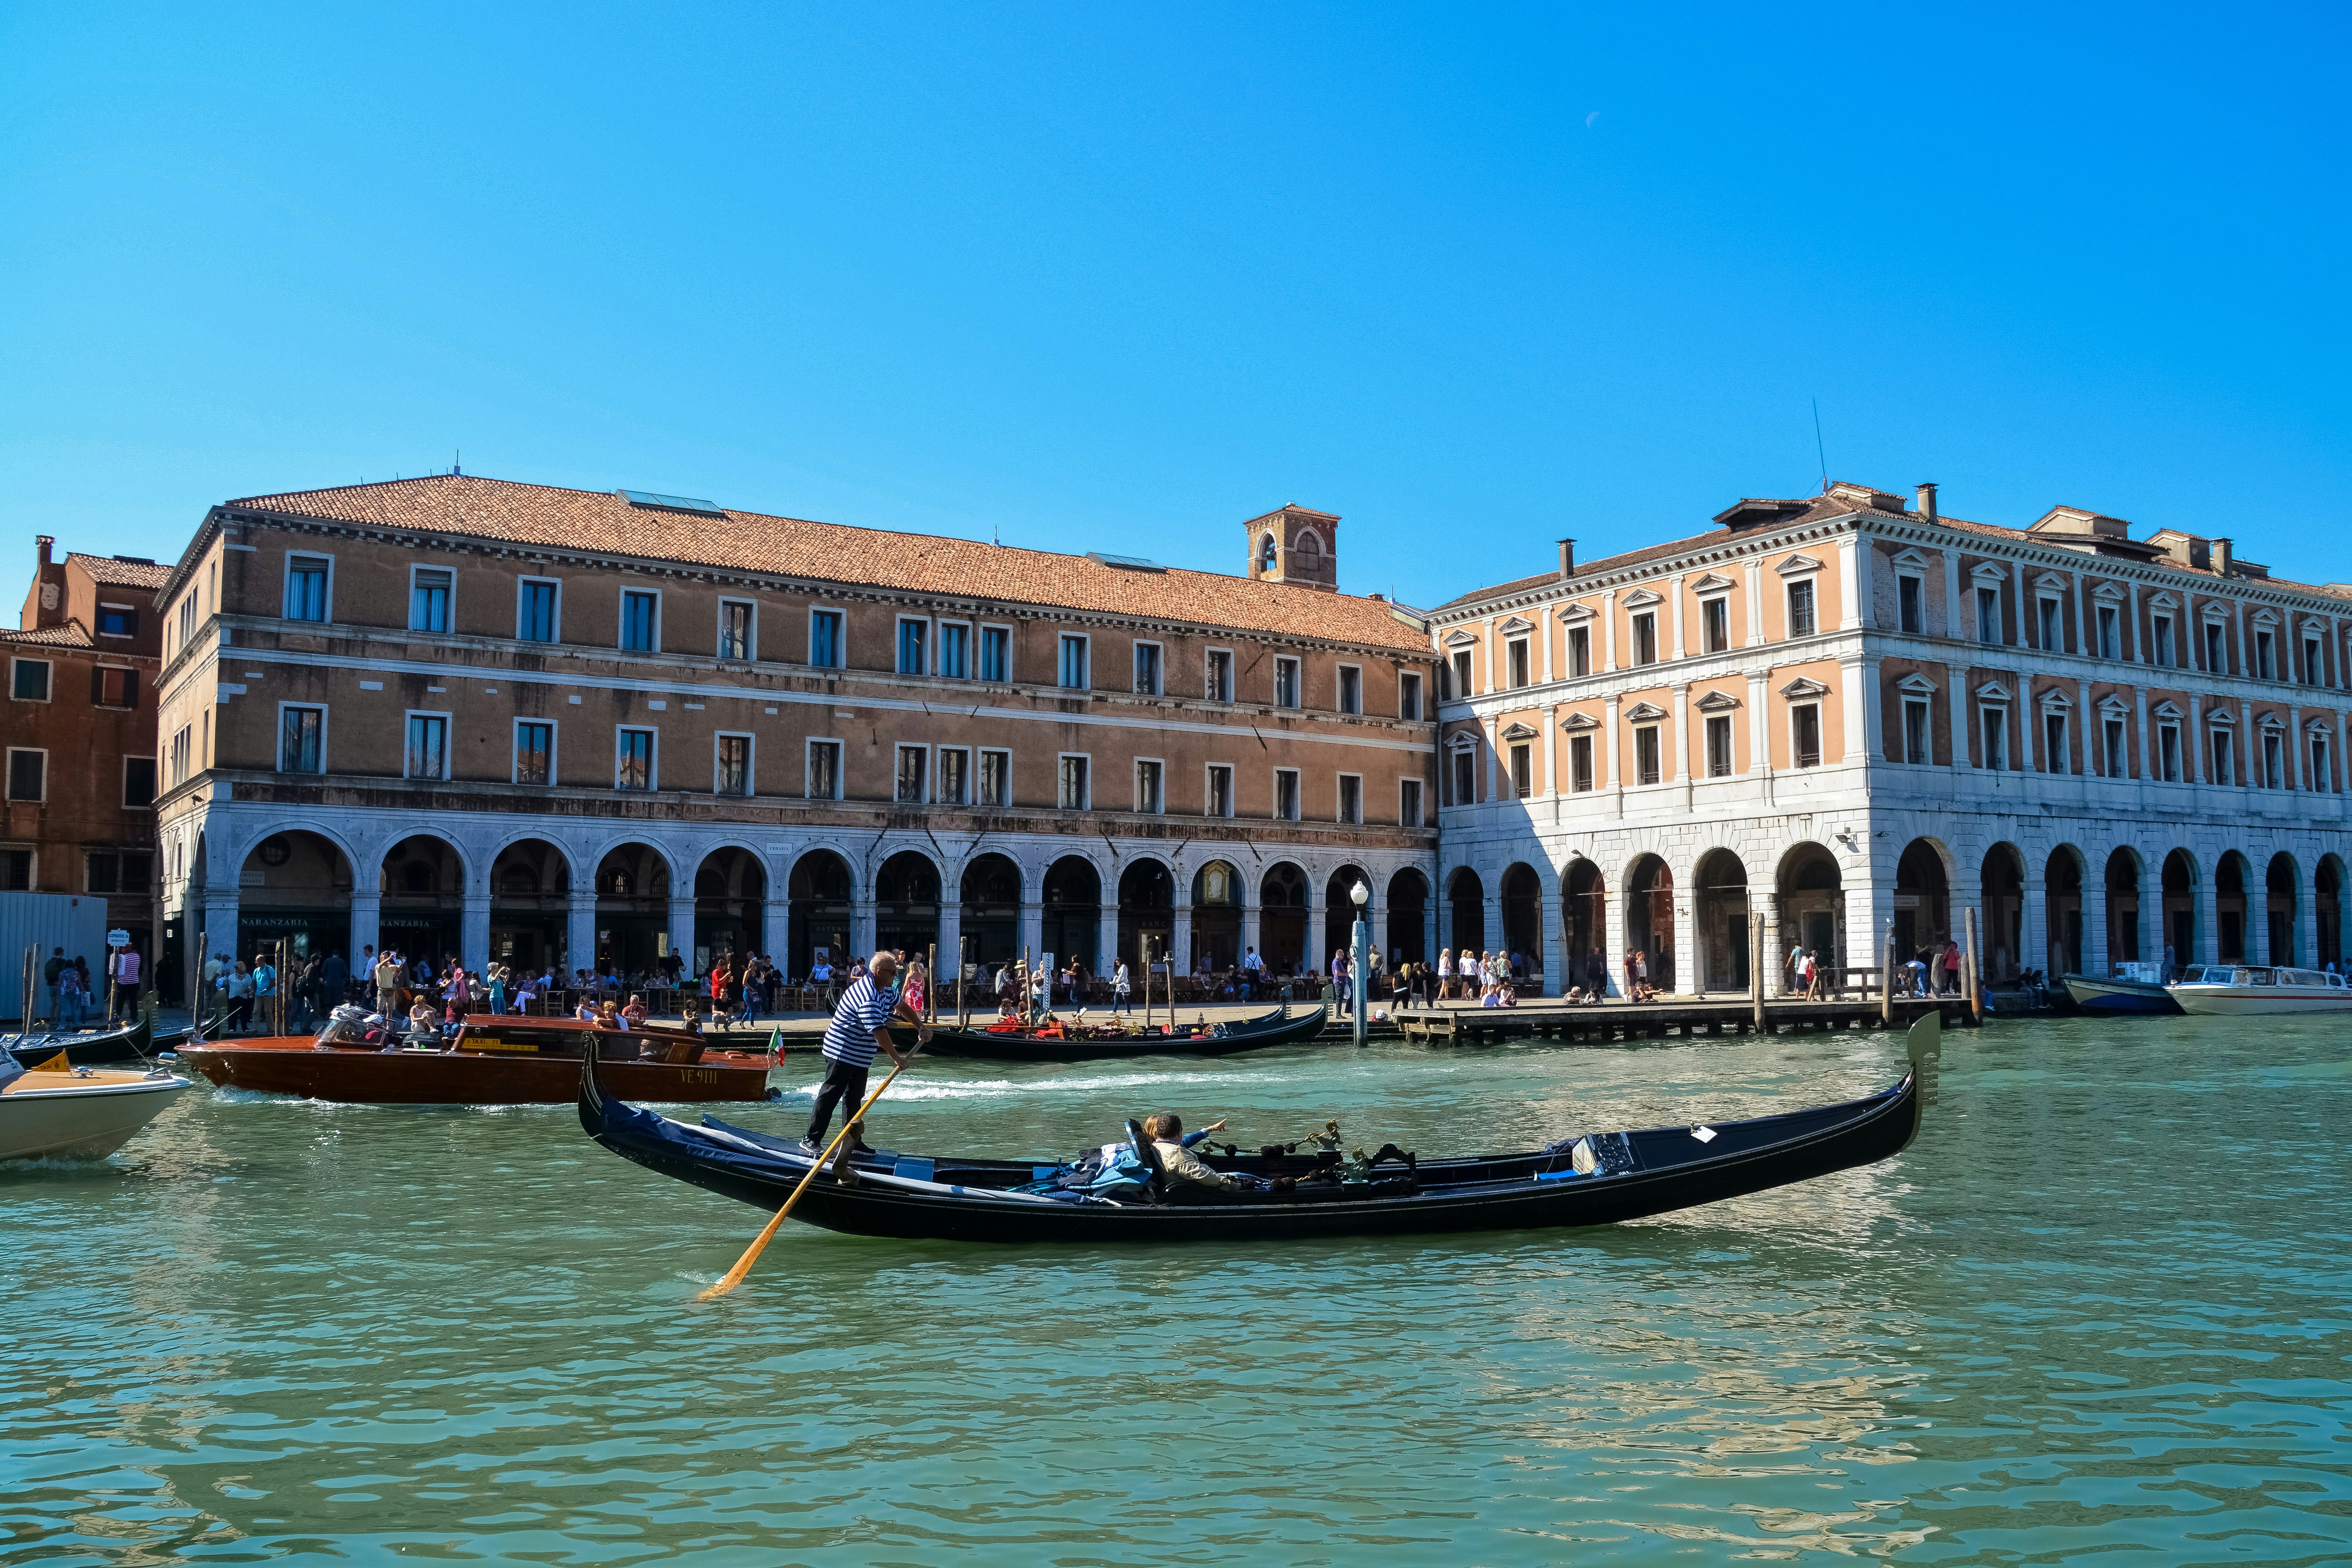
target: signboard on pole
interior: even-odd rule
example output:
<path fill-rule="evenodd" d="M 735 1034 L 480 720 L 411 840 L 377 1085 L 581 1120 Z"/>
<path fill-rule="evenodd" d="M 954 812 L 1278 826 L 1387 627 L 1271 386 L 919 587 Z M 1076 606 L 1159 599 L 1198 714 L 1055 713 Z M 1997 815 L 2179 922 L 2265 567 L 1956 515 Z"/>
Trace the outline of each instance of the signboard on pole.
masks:
<path fill-rule="evenodd" d="M 107 945 L 111 948 L 128 948 L 131 944 L 130 934 L 127 930 L 114 929 L 108 931 L 106 937 Z"/>

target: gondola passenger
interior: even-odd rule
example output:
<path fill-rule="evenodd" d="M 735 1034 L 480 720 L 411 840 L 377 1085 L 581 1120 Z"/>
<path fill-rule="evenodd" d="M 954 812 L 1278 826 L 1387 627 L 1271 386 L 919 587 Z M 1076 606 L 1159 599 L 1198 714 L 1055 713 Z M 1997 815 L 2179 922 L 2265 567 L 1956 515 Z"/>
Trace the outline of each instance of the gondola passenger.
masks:
<path fill-rule="evenodd" d="M 1222 1120 L 1189 1136 L 1183 1134 L 1181 1118 L 1173 1113 L 1157 1113 L 1146 1119 L 1145 1134 L 1150 1140 L 1166 1178 L 1172 1183 L 1185 1183 L 1228 1191 L 1258 1190 L 1263 1185 L 1258 1179 L 1237 1173 L 1219 1172 L 1208 1166 L 1191 1152 L 1192 1145 L 1226 1124 Z"/>

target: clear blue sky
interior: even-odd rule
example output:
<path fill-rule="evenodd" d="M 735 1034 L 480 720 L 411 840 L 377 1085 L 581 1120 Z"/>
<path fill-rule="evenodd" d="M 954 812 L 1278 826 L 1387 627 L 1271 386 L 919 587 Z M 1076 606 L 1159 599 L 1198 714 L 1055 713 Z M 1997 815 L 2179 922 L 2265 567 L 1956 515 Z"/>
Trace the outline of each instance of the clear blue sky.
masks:
<path fill-rule="evenodd" d="M 1561 532 L 1587 557 L 1694 530 L 1737 497 L 1818 488 L 1811 400 L 1818 396 L 1832 475 L 1898 487 L 1935 479 L 1953 514 L 2021 525 L 2059 502 L 2214 533 L 2289 576 L 2348 580 L 2347 13 L 2341 8 L 1784 10 L 1170 7 L 545 8 L 476 5 L 174 11 L 13 5 L 0 26 L 0 546 L 50 531 L 72 547 L 173 556 L 214 500 L 446 468 L 566 486 L 667 489 L 765 510 L 1239 570 L 1242 519 L 1289 500 L 1340 513 L 1344 585 L 1425 602 L 1545 566 Z"/>

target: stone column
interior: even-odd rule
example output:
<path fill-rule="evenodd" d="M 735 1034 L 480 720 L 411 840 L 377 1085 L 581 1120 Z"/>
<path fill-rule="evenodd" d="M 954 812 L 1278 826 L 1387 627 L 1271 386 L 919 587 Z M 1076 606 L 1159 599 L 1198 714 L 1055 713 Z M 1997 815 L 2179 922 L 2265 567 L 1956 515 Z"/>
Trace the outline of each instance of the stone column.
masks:
<path fill-rule="evenodd" d="M 1675 991 L 1684 994 L 1696 994 L 1706 979 L 1701 971 L 1701 955 L 1696 935 L 1697 890 L 1695 885 L 1696 863 L 1675 870 L 1675 887 L 1672 924 L 1675 943 L 1674 964 Z"/>
<path fill-rule="evenodd" d="M 573 970 L 593 968 L 595 960 L 596 918 L 596 896 L 593 889 L 572 891 L 569 897 L 567 921 L 567 950 L 557 968 L 557 984 L 568 985 Z"/>
<path fill-rule="evenodd" d="M 362 980 L 363 950 L 380 944 L 381 894 L 353 892 L 350 908 L 349 951 L 345 956 L 352 979 L 371 987 L 373 982 Z"/>
<path fill-rule="evenodd" d="M 470 973 L 478 976 L 487 970 L 489 955 L 491 895 L 485 890 L 478 893 L 469 892 L 465 896 L 462 915 L 460 952 L 465 964 Z"/>
<path fill-rule="evenodd" d="M 1180 902 L 1172 909 L 1170 960 L 1175 966 L 1174 973 L 1189 974 L 1193 972 L 1193 956 L 1192 945 L 1192 909 L 1189 903 Z"/>
<path fill-rule="evenodd" d="M 2297 964 L 2307 967 L 2318 967 L 2323 960 L 2319 951 L 2315 885 L 2316 856 L 2298 857 L 2302 864 L 2297 867 L 2301 879 L 2295 890 L 2296 902 L 2294 919 Z"/>
<path fill-rule="evenodd" d="M 681 896 L 673 892 L 667 906 L 667 931 L 670 951 L 679 955 L 684 965 L 683 974 L 689 977 L 697 972 L 694 949 L 695 901 L 691 896 Z"/>
<path fill-rule="evenodd" d="M 1606 763 L 1612 816 L 1619 818 L 1622 816 L 1624 788 L 1621 763 L 1620 724 L 1621 698 L 1614 693 L 1606 698 L 1604 725 Z"/>
<path fill-rule="evenodd" d="M 1315 973 L 1328 977 L 1332 949 L 1345 944 L 1344 916 L 1339 906 L 1331 905 L 1326 889 L 1310 876 L 1307 886 L 1305 925 L 1306 965 Z"/>
<path fill-rule="evenodd" d="M 877 910 L 870 894 L 856 894 L 852 900 L 850 939 L 853 957 L 862 958 L 870 957 L 877 943 Z"/>
<path fill-rule="evenodd" d="M 1482 873 L 1484 915 L 1486 931 L 1485 946 L 1487 951 L 1508 952 L 1508 948 L 1505 934 L 1500 888 L 1500 872 Z"/>
<path fill-rule="evenodd" d="M 1042 918 L 1042 902 L 1024 901 L 1020 907 L 1016 959 L 1024 951 L 1031 964 L 1036 963 L 1043 950 Z M 1024 889 L 1034 884 L 1025 875 L 1024 880 Z"/>
<path fill-rule="evenodd" d="M 1670 579 L 1668 591 L 1671 603 L 1671 625 L 1673 657 L 1678 660 L 1687 658 L 1689 651 L 1685 644 L 1684 576 L 1678 574 Z"/>
<path fill-rule="evenodd" d="M 1116 902 L 1098 904 L 1098 924 L 1097 954 L 1093 967 L 1095 973 L 1106 977 L 1115 971 L 1118 957 L 1118 910 Z"/>
<path fill-rule="evenodd" d="M 1562 884 L 1556 875 L 1548 874 L 1540 879 L 1542 905 L 1539 911 L 1544 964 L 1544 984 L 1541 994 L 1563 995 L 1568 986 Z"/>
<path fill-rule="evenodd" d="M 234 882 L 226 890 L 208 887 L 203 899 L 200 916 L 193 909 L 189 912 L 200 931 L 190 933 L 190 944 L 197 952 L 189 993 L 198 1019 L 205 1017 L 205 1010 L 217 1005 L 217 994 L 203 993 L 204 964 L 215 953 L 226 953 L 234 957 L 238 951 L 237 940 L 238 900 Z"/>
<path fill-rule="evenodd" d="M 2084 892 L 2084 932 L 2083 959 L 2086 973 L 2093 975 L 2109 974 L 2108 935 L 2109 896 L 2105 861 L 2101 859 L 2086 868 Z"/>
<path fill-rule="evenodd" d="M 1767 994 L 1787 995 L 1791 984 L 1786 963 L 1787 944 L 1782 936 L 1779 899 L 1769 889 L 1759 892 L 1751 887 L 1751 912 L 1763 915 L 1762 951 L 1751 953 L 1751 963 L 1760 965 L 1767 981 Z"/>
<path fill-rule="evenodd" d="M 1433 896 L 1424 907 L 1424 950 L 1425 961 L 1433 964 L 1440 944 L 1440 919 L 1442 901 Z"/>
<path fill-rule="evenodd" d="M 1241 933 L 1242 953 L 1237 955 L 1238 959 L 1259 948 L 1261 937 L 1261 906 L 1254 901 L 1243 904 L 1241 911 Z"/>
<path fill-rule="evenodd" d="M 1680 787 L 1681 809 L 1688 813 L 1692 803 L 1692 737 L 1688 709 L 1688 686 L 1686 682 L 1676 682 L 1671 688 L 1674 710 L 1673 718 L 1676 759 L 1674 778 Z"/>
<path fill-rule="evenodd" d="M 787 900 L 770 899 L 764 901 L 761 939 L 764 953 L 780 971 L 788 972 L 791 953 L 789 921 L 789 903 Z"/>

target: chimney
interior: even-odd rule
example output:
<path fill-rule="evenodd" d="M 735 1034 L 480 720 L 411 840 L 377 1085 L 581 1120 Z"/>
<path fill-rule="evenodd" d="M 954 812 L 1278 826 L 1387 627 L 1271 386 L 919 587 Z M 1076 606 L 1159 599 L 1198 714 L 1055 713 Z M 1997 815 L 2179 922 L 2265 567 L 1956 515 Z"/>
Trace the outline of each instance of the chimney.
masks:
<path fill-rule="evenodd" d="M 53 536 L 40 535 L 37 537 L 37 565 L 40 568 L 46 568 L 52 564 L 52 548 L 55 542 Z"/>
<path fill-rule="evenodd" d="M 1937 484 L 1931 482 L 1920 482 L 1916 488 L 1916 510 L 1919 517 L 1926 521 L 1934 522 L 1937 521 Z"/>
<path fill-rule="evenodd" d="M 2216 537 L 2211 541 L 2210 557 L 2212 571 L 2218 576 L 2227 577 L 2231 574 L 2232 549 L 2232 539 L 2226 537 Z"/>
<path fill-rule="evenodd" d="M 1563 580 L 1574 576 L 1574 538 L 1563 538 L 1559 541 L 1559 574 Z"/>

